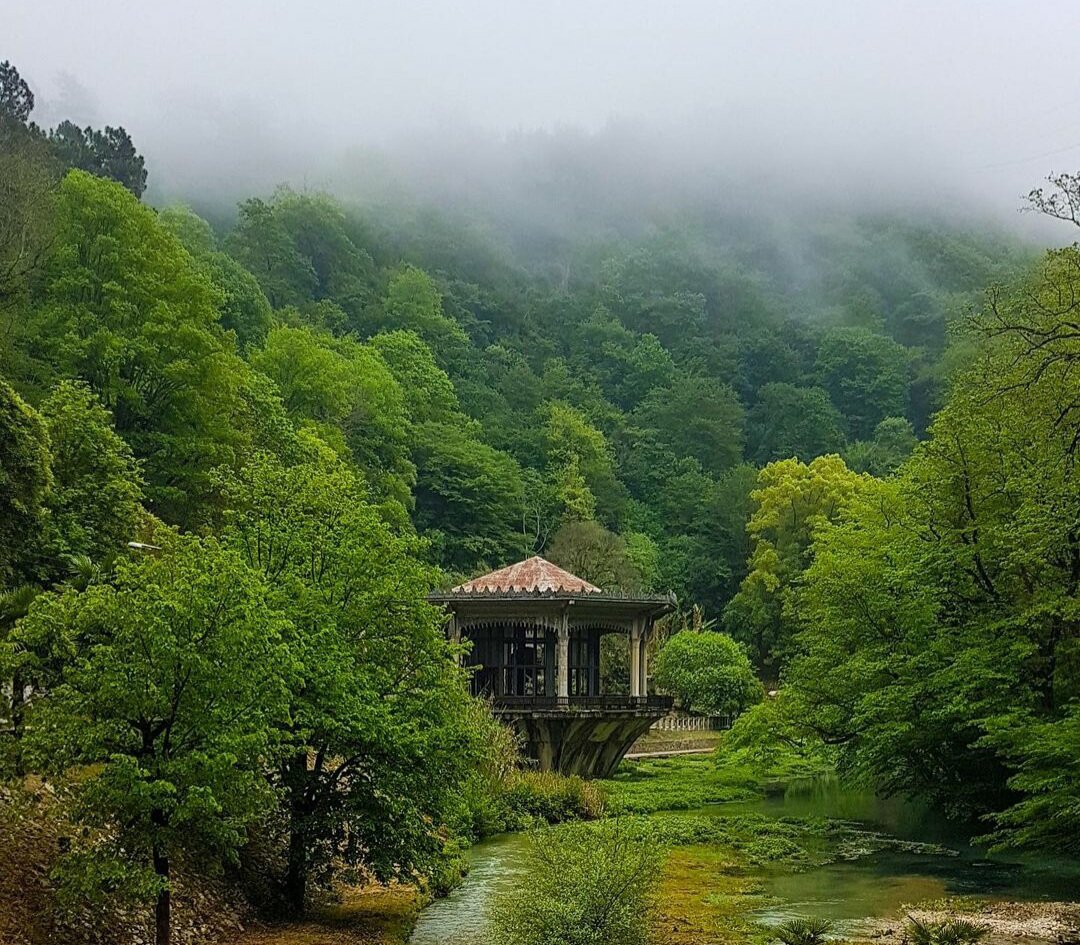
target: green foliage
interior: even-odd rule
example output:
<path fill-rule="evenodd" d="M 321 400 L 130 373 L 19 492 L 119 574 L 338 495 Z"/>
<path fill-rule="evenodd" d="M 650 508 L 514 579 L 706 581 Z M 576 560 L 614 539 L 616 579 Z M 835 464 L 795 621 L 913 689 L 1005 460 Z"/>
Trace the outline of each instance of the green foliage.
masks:
<path fill-rule="evenodd" d="M 0 192 L 3 196 L 4 211 L 0 218 L 0 328 L 4 329 L 0 343 L 0 356 L 4 357 L 5 370 L 15 352 L 10 350 L 10 333 L 41 274 L 55 233 L 55 195 L 58 174 L 47 158 L 42 143 L 29 134 L 9 134 L 9 127 L 0 110 Z"/>
<path fill-rule="evenodd" d="M 993 817 L 998 830 L 991 838 L 1006 847 L 1052 850 L 1075 858 L 1080 852 L 1080 702 L 1066 706 L 1060 717 L 1047 721 L 1023 717 L 989 723 L 986 741 L 1006 758 L 1012 772 L 1007 785 L 1021 795 L 1021 799 Z"/>
<path fill-rule="evenodd" d="M 833 924 L 828 920 L 817 918 L 796 918 L 780 924 L 774 931 L 775 938 L 784 945 L 820 945 L 828 939 L 830 933 L 833 929 Z"/>
<path fill-rule="evenodd" d="M 493 897 L 489 917 L 495 941 L 504 945 L 643 945 L 648 939 L 648 923 L 661 853 L 649 838 L 631 834 L 617 820 L 590 827 L 572 826 L 535 836 L 529 849 L 527 869 L 521 882 Z"/>
<path fill-rule="evenodd" d="M 754 673 L 744 648 L 725 634 L 709 631 L 684 630 L 669 638 L 660 651 L 654 665 L 653 675 L 657 686 L 675 696 L 685 708 L 698 712 L 735 715 L 762 698 L 762 688 Z"/>
<path fill-rule="evenodd" d="M 49 698 L 36 704 L 24 743 L 26 755 L 42 770 L 70 775 L 77 819 L 90 829 L 81 835 L 63 874 L 84 894 L 92 890 L 100 897 L 119 879 L 139 896 L 156 893 L 159 923 L 168 921 L 169 864 L 174 858 L 233 857 L 245 838 L 244 827 L 258 815 L 267 798 L 259 768 L 275 747 L 274 727 L 285 718 L 287 681 L 293 664 L 281 640 L 282 624 L 269 607 L 266 588 L 240 557 L 211 540 L 171 537 L 162 556 L 123 561 L 111 583 L 39 597 L 15 633 L 23 661 L 36 663 L 35 686 L 47 688 Z"/>
<path fill-rule="evenodd" d="M 893 474 L 911 454 L 919 441 L 909 420 L 898 417 L 891 417 L 883 420 L 876 426 L 873 439 L 854 442 L 844 450 L 844 459 L 853 470 L 881 477 Z"/>
<path fill-rule="evenodd" d="M 955 379 L 949 401 L 932 423 L 929 436 L 893 479 L 864 488 L 850 503 L 844 520 L 820 528 L 797 604 L 800 654 L 788 677 L 803 722 L 840 746 L 842 762 L 886 791 L 919 794 L 960 815 L 1000 813 L 998 842 L 1052 846 L 1050 823 L 1072 824 L 1076 793 L 1057 780 L 1066 774 L 1052 765 L 1069 751 L 1075 722 L 1070 711 L 1080 687 L 1076 626 L 1078 492 L 1074 472 L 1075 431 L 1068 408 L 1076 396 L 1069 362 L 1077 350 L 1058 303 L 1076 291 L 1080 266 L 1075 248 L 1049 255 L 1044 269 L 1013 289 L 993 291 L 969 328 L 973 350 L 968 369 Z"/>
<path fill-rule="evenodd" d="M 499 798 L 503 809 L 503 829 L 524 829 L 538 822 L 553 824 L 581 820 L 593 820 L 602 816 L 604 809 L 604 795 L 597 785 L 575 776 L 565 776 L 552 772 L 515 771 L 507 777 Z"/>
<path fill-rule="evenodd" d="M 784 383 L 768 383 L 758 390 L 757 400 L 748 416 L 748 435 L 751 445 L 751 453 L 762 465 L 775 460 L 794 457 L 807 461 L 821 455 L 836 452 L 843 443 L 842 418 L 830 401 L 827 393 L 820 388 L 800 388 Z"/>
<path fill-rule="evenodd" d="M 431 534 L 439 547 L 441 559 L 458 572 L 471 571 L 486 562 L 502 562 L 520 553 L 521 537 L 519 532 L 523 503 L 521 469 L 511 457 L 475 439 L 463 427 L 429 422 L 417 426 L 414 455 L 417 468 L 415 519 L 418 528 Z"/>
<path fill-rule="evenodd" d="M 552 562 L 604 590 L 630 592 L 642 588 L 644 582 L 642 573 L 633 560 L 628 542 L 595 522 L 571 520 L 558 529 L 545 553 Z M 648 555 L 639 540 L 638 547 L 643 554 Z"/>
<path fill-rule="evenodd" d="M 260 454 L 238 474 L 227 474 L 219 485 L 227 511 L 224 537 L 271 586 L 274 605 L 290 622 L 284 636 L 303 683 L 291 688 L 283 756 L 273 779 L 287 818 L 288 852 L 281 890 L 292 908 L 302 911 L 309 882 L 327 883 L 338 865 L 362 865 L 381 881 L 435 870 L 442 863 L 443 841 L 430 824 L 442 823 L 459 809 L 458 793 L 482 756 L 486 730 L 475 725 L 461 670 L 454 666 L 438 612 L 423 600 L 436 575 L 418 561 L 422 548 L 414 537 L 396 534 L 368 501 L 362 483 L 350 466 L 325 455 L 291 467 Z"/>
<path fill-rule="evenodd" d="M 62 166 L 82 171 L 116 181 L 138 198 L 145 189 L 147 178 L 144 159 L 137 152 L 130 136 L 124 128 L 107 126 L 103 131 L 91 127 L 81 128 L 66 119 L 48 134 L 49 149 Z"/>
<path fill-rule="evenodd" d="M 637 420 L 646 428 L 654 431 L 659 441 L 678 454 L 695 458 L 707 472 L 717 473 L 737 464 L 742 456 L 744 412 L 734 391 L 729 387 L 711 378 L 682 375 L 669 387 L 654 389 L 645 399 L 636 414 Z"/>
<path fill-rule="evenodd" d="M 752 544 L 748 573 L 725 612 L 725 624 L 732 636 L 748 645 L 755 663 L 769 673 L 778 673 L 789 653 L 793 628 L 787 605 L 809 561 L 816 530 L 841 515 L 847 503 L 870 480 L 849 470 L 837 455 L 817 457 L 809 465 L 794 458 L 771 463 L 760 471 L 757 489 L 750 494 L 756 505 L 747 527 Z"/>
<path fill-rule="evenodd" d="M 408 422 L 403 391 L 377 350 L 347 338 L 340 340 L 308 328 L 280 326 L 271 330 L 263 347 L 251 354 L 252 365 L 276 383 L 286 408 L 296 421 L 313 421 L 317 430 L 333 445 L 338 440 L 380 493 L 406 505 L 415 474 L 407 447 Z"/>
<path fill-rule="evenodd" d="M 460 407 L 453 383 L 444 370 L 437 364 L 430 348 L 415 332 L 403 330 L 379 333 L 371 339 L 371 346 L 378 351 L 392 372 L 402 391 L 409 418 L 414 422 L 451 422 L 460 417 Z"/>
<path fill-rule="evenodd" d="M 8 383 L 0 377 L 0 587 L 27 570 L 30 560 L 37 552 L 36 544 L 43 524 L 44 508 L 52 483 L 50 447 L 47 428 L 38 413 L 25 403 Z"/>
<path fill-rule="evenodd" d="M 26 124 L 34 107 L 34 95 L 28 84 L 10 61 L 4 60 L 0 65 L 0 118 L 6 121 L 11 121 Z"/>
<path fill-rule="evenodd" d="M 589 519 L 597 510 L 604 521 L 616 520 L 622 501 L 622 488 L 616 476 L 614 456 L 605 436 L 580 410 L 568 404 L 556 401 L 543 407 L 543 444 L 550 474 L 556 483 L 556 495 L 570 518 Z"/>
<path fill-rule="evenodd" d="M 144 464 L 147 497 L 154 511 L 175 522 L 198 523 L 211 467 L 235 460 L 244 438 L 232 422 L 239 405 L 237 387 L 243 368 L 218 324 L 218 293 L 176 239 L 160 225 L 154 213 L 117 184 L 74 171 L 65 177 L 59 189 L 59 233 L 48 266 L 42 304 L 19 332 L 43 375 L 86 380 L 112 414 L 117 430 Z"/>
<path fill-rule="evenodd" d="M 903 941 L 908 945 L 972 945 L 983 940 L 990 932 L 989 927 L 964 919 L 952 919 L 935 922 L 923 921 L 909 915 L 903 931 Z"/>
<path fill-rule="evenodd" d="M 908 355 L 903 346 L 889 338 L 864 328 L 835 328 L 824 333 L 817 356 L 816 373 L 821 385 L 828 393 L 834 404 L 847 420 L 852 434 L 859 438 L 869 436 L 879 422 L 886 417 L 903 416 L 907 403 L 907 373 Z"/>
<path fill-rule="evenodd" d="M 42 539 L 44 553 L 51 563 L 53 581 L 61 577 L 55 571 L 58 563 L 83 556 L 101 564 L 119 552 L 136 537 L 145 515 L 142 505 L 142 479 L 139 464 L 129 447 L 113 428 L 110 416 L 86 384 L 65 380 L 55 388 L 41 408 L 51 447 L 52 488 L 48 501 L 49 515 Z"/>

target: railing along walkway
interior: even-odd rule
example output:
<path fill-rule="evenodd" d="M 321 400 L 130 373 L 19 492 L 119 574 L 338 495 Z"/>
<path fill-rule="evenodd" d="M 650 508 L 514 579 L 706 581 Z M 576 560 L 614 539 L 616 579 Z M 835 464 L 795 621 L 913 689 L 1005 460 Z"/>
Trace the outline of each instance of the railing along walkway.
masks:
<path fill-rule="evenodd" d="M 615 694 L 572 696 L 564 697 L 540 695 L 510 696 L 495 696 L 492 700 L 494 709 L 534 709 L 539 710 L 562 709 L 627 710 L 638 709 L 670 710 L 673 704 L 672 697 L 658 695 L 634 696 Z"/>

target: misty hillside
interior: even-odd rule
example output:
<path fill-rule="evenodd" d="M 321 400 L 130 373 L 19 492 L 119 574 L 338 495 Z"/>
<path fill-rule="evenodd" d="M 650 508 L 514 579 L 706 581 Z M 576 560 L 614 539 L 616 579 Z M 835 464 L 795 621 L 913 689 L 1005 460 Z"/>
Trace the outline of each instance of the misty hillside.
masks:
<path fill-rule="evenodd" d="M 982 4 L 622 0 L 257 3 L 38 0 L 4 5 L 0 57 L 0 843 L 0 940 L 6 945 L 489 945 L 816 945 L 845 940 L 895 945 L 1060 945 L 1080 935 L 1080 207 L 1074 61 L 1051 43 L 1080 31 L 1076 0 Z"/>

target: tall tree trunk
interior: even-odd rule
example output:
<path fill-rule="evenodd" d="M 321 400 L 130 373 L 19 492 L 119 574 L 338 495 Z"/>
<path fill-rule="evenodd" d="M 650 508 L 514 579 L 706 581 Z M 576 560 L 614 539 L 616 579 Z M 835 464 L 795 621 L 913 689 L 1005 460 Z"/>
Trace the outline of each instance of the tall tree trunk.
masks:
<path fill-rule="evenodd" d="M 156 874 L 165 881 L 158 894 L 155 906 L 155 945 L 170 945 L 171 939 L 171 891 L 169 886 L 170 866 L 168 857 L 161 852 L 156 845 L 153 851 L 153 864 Z"/>
<path fill-rule="evenodd" d="M 305 912 L 308 871 L 308 848 L 307 825 L 309 806 L 307 802 L 308 774 L 308 755 L 306 751 L 293 757 L 291 761 L 286 763 L 284 782 L 288 786 L 289 804 L 289 843 L 287 864 L 283 887 L 285 902 L 292 915 L 301 915 Z"/>
<path fill-rule="evenodd" d="M 25 684 L 20 673 L 16 670 L 13 674 L 11 681 L 12 692 L 10 716 L 12 735 L 18 745 L 23 734 L 25 705 Z M 22 749 L 19 745 L 14 753 L 14 773 L 21 776 L 25 773 L 22 760 Z"/>
<path fill-rule="evenodd" d="M 298 916 L 304 914 L 306 903 L 307 867 L 307 846 L 305 832 L 300 825 L 294 823 L 290 829 L 290 834 L 287 869 L 284 885 L 285 900 L 291 914 Z"/>

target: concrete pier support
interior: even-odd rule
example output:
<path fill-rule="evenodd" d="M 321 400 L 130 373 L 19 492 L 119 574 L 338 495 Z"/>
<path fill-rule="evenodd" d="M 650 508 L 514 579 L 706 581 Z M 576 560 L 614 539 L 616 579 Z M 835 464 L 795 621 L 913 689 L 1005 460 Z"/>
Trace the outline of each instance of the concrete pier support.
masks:
<path fill-rule="evenodd" d="M 601 710 L 595 712 L 558 710 L 517 714 L 499 713 L 523 733 L 528 755 L 535 760 L 540 770 L 580 776 L 587 779 L 610 777 L 632 744 L 646 732 L 665 710 L 642 708 L 617 711 Z"/>

